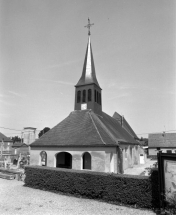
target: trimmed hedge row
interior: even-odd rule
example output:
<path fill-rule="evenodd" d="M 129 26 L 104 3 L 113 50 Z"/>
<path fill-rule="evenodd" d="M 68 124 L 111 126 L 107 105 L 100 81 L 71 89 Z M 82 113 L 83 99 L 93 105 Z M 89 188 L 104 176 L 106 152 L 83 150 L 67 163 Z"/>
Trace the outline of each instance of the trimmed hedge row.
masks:
<path fill-rule="evenodd" d="M 122 175 L 104 173 L 100 173 L 89 171 L 61 169 L 57 168 L 34 166 L 26 166 L 25 169 L 26 176 L 25 181 L 25 185 L 34 188 L 51 191 L 59 192 L 81 196 L 86 197 L 92 199 L 99 199 L 108 202 L 112 202 L 116 204 L 124 204 L 138 207 L 143 208 L 157 208 L 159 203 L 158 198 L 158 184 L 157 171 L 153 171 L 151 177 L 142 176 Z"/>

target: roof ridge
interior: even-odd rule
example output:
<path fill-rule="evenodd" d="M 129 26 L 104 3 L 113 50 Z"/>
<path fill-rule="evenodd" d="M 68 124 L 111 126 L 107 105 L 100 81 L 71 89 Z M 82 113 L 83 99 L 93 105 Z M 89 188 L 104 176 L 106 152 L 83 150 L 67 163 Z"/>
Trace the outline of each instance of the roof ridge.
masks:
<path fill-rule="evenodd" d="M 123 117 L 124 122 L 126 123 L 129 128 L 130 129 L 126 128 L 124 128 L 126 127 L 122 125 L 121 124 L 117 118 L 113 117 L 112 116 L 112 118 L 118 122 L 121 126 L 123 130 L 124 129 L 127 133 L 128 132 L 129 135 L 134 138 L 137 137 L 137 136 L 127 121 L 124 116 L 121 116 L 121 115 L 116 112 L 115 111 L 114 115 L 113 116 L 115 115 L 115 113 L 117 114 L 122 118 Z M 135 135 L 135 136 L 132 134 L 130 132 L 134 133 Z"/>
<path fill-rule="evenodd" d="M 100 134 L 97 127 L 96 128 L 95 122 L 94 122 L 92 117 L 90 113 L 90 111 L 88 111 L 88 113 L 90 117 L 95 128 L 97 132 L 100 137 L 101 141 L 106 145 L 106 144 Z"/>
<path fill-rule="evenodd" d="M 133 138 L 136 137 L 129 132 L 131 132 L 135 134 L 137 136 L 136 134 L 131 127 L 125 118 L 124 116 L 125 123 L 128 125 L 129 129 L 129 130 L 125 128 L 124 128 Z M 130 130 L 132 131 L 129 131 Z"/>
<path fill-rule="evenodd" d="M 123 128 L 118 121 L 119 120 L 117 120 L 113 117 L 112 117 L 106 113 L 104 111 L 103 114 L 108 117 L 113 121 L 111 122 L 117 123 L 120 127 L 118 128 L 122 129 L 120 130 L 126 133 L 133 141 L 138 142 L 128 133 L 130 132 L 125 131 L 127 130 Z M 115 138 L 116 140 L 117 138 L 118 142 L 124 142 L 122 141 L 127 140 L 123 138 L 125 137 L 118 139 L 112 132 L 112 134 Z"/>
<path fill-rule="evenodd" d="M 126 128 L 122 126 L 122 127 L 132 138 L 136 137 L 130 133 L 130 130 L 129 132 L 127 128 L 126 130 Z M 126 120 L 125 120 L 127 124 L 128 124 Z"/>
<path fill-rule="evenodd" d="M 97 120 L 100 125 L 103 129 L 104 131 L 105 129 L 105 131 L 109 137 L 118 144 L 118 141 L 116 142 L 116 138 L 114 136 L 102 122 L 99 118 L 98 116 L 102 117 L 103 119 L 103 116 L 98 115 L 97 117 L 97 114 L 95 114 Z"/>

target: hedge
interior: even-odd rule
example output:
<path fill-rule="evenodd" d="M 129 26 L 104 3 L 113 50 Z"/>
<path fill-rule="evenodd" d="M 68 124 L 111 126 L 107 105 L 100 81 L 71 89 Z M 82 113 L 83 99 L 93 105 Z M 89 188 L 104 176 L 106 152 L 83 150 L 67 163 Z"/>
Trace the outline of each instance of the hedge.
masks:
<path fill-rule="evenodd" d="M 44 190 L 59 192 L 80 196 L 92 199 L 96 199 L 117 204 L 123 204 L 143 208 L 157 208 L 159 203 L 158 196 L 158 175 L 156 170 L 152 172 L 151 177 L 143 176 L 138 176 L 115 174 L 101 173 L 89 171 L 56 168 L 35 166 L 26 166 L 25 169 L 26 176 L 25 181 L 25 186 L 27 186 Z"/>

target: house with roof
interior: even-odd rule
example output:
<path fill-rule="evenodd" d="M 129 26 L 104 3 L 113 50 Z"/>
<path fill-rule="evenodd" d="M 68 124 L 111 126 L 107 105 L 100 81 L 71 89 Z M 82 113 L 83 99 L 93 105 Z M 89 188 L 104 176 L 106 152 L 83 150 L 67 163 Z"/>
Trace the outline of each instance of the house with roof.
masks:
<path fill-rule="evenodd" d="M 149 134 L 148 139 L 148 150 L 149 156 L 156 156 L 158 151 L 160 150 L 164 153 L 176 153 L 176 133 L 168 133 L 162 132 L 164 133 L 157 133 Z"/>
<path fill-rule="evenodd" d="M 20 155 L 20 154 L 28 156 L 26 155 L 30 155 L 30 146 L 27 144 L 20 142 L 15 142 L 12 146 L 12 147 L 14 150 L 14 154 L 16 155 Z"/>
<path fill-rule="evenodd" d="M 94 62 L 90 38 L 90 32 L 89 34 L 87 47 L 83 67 L 82 74 L 78 82 L 75 86 L 75 101 L 74 110 L 62 121 L 46 133 L 40 138 L 30 144 L 31 149 L 30 152 L 30 165 L 39 165 L 62 168 L 68 168 L 78 170 L 90 170 L 100 172 L 104 172 L 123 173 L 124 170 L 133 166 L 139 163 L 140 148 L 139 143 L 136 139 L 137 136 L 124 117 L 116 112 L 112 117 L 102 111 L 102 90 L 98 82 L 96 75 Z"/>
<path fill-rule="evenodd" d="M 14 151 L 12 147 L 13 143 L 13 141 L 9 138 L 5 136 L 5 135 L 0 132 L 0 157 L 1 161 L 4 161 L 11 162 L 11 159 L 14 153 Z"/>

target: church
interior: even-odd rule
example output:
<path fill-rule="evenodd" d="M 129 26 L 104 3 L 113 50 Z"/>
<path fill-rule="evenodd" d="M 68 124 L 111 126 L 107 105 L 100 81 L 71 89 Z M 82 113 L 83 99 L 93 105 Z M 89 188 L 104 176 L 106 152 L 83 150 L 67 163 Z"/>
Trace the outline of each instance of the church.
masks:
<path fill-rule="evenodd" d="M 137 136 L 124 117 L 116 112 L 112 117 L 102 111 L 102 90 L 97 80 L 91 43 L 90 36 L 90 22 L 88 19 L 88 42 L 83 67 L 82 74 L 78 82 L 75 86 L 75 101 L 74 110 L 62 121 L 46 133 L 40 138 L 30 144 L 31 149 L 30 152 L 30 165 L 37 165 L 60 168 L 66 168 L 78 170 L 86 170 L 99 172 L 122 173 L 126 169 L 134 166 L 134 165 L 139 163 L 140 151 L 140 143 L 136 140 Z"/>

